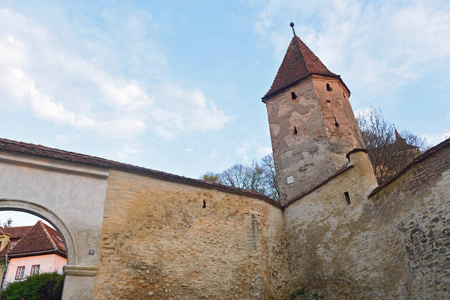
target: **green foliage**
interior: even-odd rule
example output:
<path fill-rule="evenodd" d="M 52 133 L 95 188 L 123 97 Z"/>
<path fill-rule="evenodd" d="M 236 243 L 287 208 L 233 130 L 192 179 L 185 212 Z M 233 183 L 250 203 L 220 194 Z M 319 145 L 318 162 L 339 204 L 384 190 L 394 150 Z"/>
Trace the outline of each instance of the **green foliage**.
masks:
<path fill-rule="evenodd" d="M 317 293 L 312 294 L 311 296 L 311 293 L 306 294 L 308 293 L 305 292 L 305 288 L 301 288 L 303 289 L 298 289 L 293 293 L 290 294 L 290 298 L 291 300 L 300 299 L 316 300 L 325 299 L 325 297 Z"/>
<path fill-rule="evenodd" d="M 222 183 L 219 179 L 218 174 L 215 174 L 211 172 L 208 172 L 201 176 L 200 179 L 213 183 L 215 183 L 222 184 Z"/>
<path fill-rule="evenodd" d="M 64 276 L 55 272 L 53 273 L 46 273 L 35 275 L 29 277 L 25 280 L 12 283 L 8 285 L 6 289 L 0 293 L 0 296 L 6 295 L 8 300 L 13 300 L 17 299 L 19 300 L 24 296 L 28 297 L 28 300 L 35 300 L 42 299 L 53 300 L 57 300 L 61 299 L 64 281 Z"/>
<path fill-rule="evenodd" d="M 305 293 L 304 288 L 300 289 L 296 289 L 298 290 L 296 291 L 290 295 L 291 300 L 292 299 L 296 299 L 295 298 L 300 295 L 305 295 Z"/>

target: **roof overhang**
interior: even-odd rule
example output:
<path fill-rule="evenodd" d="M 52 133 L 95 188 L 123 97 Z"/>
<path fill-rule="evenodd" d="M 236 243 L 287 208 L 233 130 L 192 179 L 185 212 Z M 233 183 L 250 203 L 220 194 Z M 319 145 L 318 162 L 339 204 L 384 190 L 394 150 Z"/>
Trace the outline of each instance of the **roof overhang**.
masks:
<path fill-rule="evenodd" d="M 271 98 L 284 92 L 293 86 L 294 86 L 311 78 L 318 77 L 320 77 L 338 79 L 344 89 L 348 92 L 348 96 L 350 96 L 351 92 L 342 79 L 340 75 L 334 76 L 329 76 L 321 74 L 311 74 L 311 75 L 296 81 L 288 85 L 269 94 L 268 94 L 261 98 L 263 103 L 266 103 Z"/>

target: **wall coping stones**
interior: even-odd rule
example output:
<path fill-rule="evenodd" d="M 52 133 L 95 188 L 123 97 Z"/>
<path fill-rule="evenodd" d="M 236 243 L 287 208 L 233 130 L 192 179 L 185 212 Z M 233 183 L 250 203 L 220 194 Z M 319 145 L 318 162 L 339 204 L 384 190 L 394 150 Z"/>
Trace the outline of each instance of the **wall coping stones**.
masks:
<path fill-rule="evenodd" d="M 270 198 L 261 194 L 240 188 L 227 186 L 220 184 L 207 182 L 203 180 L 190 178 L 151 169 L 123 163 L 98 157 L 62 150 L 34 144 L 21 142 L 0 138 L 0 151 L 3 151 L 16 154 L 19 153 L 23 155 L 38 157 L 67 162 L 105 168 L 111 168 L 129 172 L 147 175 L 169 181 L 181 183 L 199 187 L 218 190 L 231 193 L 260 199 L 272 205 L 281 209 L 283 208 L 281 204 Z"/>

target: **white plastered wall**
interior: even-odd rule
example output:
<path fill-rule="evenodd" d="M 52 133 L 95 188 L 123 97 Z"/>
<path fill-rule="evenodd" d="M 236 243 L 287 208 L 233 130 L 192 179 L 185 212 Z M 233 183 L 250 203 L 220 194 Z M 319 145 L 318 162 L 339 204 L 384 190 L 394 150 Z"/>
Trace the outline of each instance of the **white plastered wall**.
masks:
<path fill-rule="evenodd" d="M 56 228 L 64 239 L 67 251 L 67 265 L 64 269 L 66 276 L 63 299 L 91 299 L 93 290 L 93 277 L 97 274 L 103 217 L 104 203 L 107 185 L 108 170 L 106 169 L 65 162 L 3 152 L 0 152 L 0 209 L 11 209 L 33 213 L 46 219 Z M 80 282 L 86 282 L 85 288 L 80 290 L 79 286 Z"/>

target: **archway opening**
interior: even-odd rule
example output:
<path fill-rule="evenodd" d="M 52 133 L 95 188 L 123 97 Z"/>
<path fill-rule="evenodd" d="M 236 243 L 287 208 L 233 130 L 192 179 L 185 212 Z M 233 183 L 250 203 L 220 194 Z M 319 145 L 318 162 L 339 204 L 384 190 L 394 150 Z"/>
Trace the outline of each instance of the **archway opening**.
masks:
<path fill-rule="evenodd" d="M 68 255 L 66 239 L 63 232 L 67 231 L 66 228 L 60 228 L 54 223 L 60 223 L 58 219 L 53 218 L 50 213 L 50 218 L 31 210 L 20 207 L 16 207 L 0 206 L 0 268 L 2 277 L 1 286 L 2 290 L 12 283 L 17 282 L 24 282 L 31 276 L 50 273 L 57 273 L 52 276 L 61 276 L 63 273 L 63 268 L 67 263 Z M 62 294 L 62 285 L 60 285 L 60 290 Z"/>

